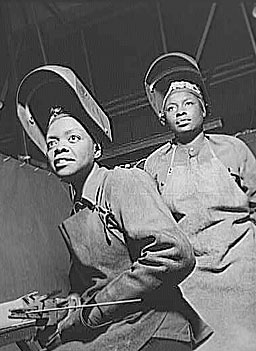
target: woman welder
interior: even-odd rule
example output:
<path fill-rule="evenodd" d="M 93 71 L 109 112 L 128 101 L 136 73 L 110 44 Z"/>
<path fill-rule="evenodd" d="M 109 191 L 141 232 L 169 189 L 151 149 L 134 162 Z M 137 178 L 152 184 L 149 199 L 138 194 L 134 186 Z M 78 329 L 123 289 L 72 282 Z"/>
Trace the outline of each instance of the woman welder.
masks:
<path fill-rule="evenodd" d="M 71 184 L 74 190 L 74 214 L 60 226 L 63 235 L 70 249 L 73 262 L 80 274 L 81 279 L 79 291 L 83 303 L 101 303 L 131 299 L 143 299 L 135 304 L 99 306 L 72 311 L 58 322 L 57 335 L 53 343 L 46 343 L 47 349 L 69 350 L 150 351 L 162 350 L 181 351 L 194 349 L 212 334 L 212 330 L 206 325 L 182 296 L 178 286 L 193 270 L 195 261 L 189 241 L 177 225 L 157 191 L 151 177 L 141 170 L 129 170 L 118 168 L 111 170 L 99 166 L 97 161 L 101 154 L 100 143 L 111 141 L 111 132 L 108 118 L 73 72 L 68 68 L 57 66 L 44 66 L 30 73 L 23 81 L 18 91 L 17 104 L 18 114 L 26 130 L 33 140 L 47 156 L 52 169 L 57 176 Z M 53 109 L 48 123 L 45 140 L 37 127 L 26 99 L 27 94 L 31 105 L 33 97 L 26 86 L 34 75 L 39 75 L 38 94 L 38 105 L 46 98 L 39 90 L 43 82 L 43 73 L 47 73 L 48 86 L 58 77 L 62 82 L 58 87 L 61 96 L 54 102 L 60 106 Z M 68 99 L 60 99 L 66 88 L 71 89 L 71 102 L 68 107 Z M 69 300 L 73 307 L 75 299 Z"/>
<path fill-rule="evenodd" d="M 182 284 L 185 295 L 214 328 L 215 333 L 208 343 L 202 345 L 202 350 L 230 350 L 235 351 L 256 350 L 256 262 L 255 221 L 252 214 L 256 198 L 256 160 L 249 148 L 240 140 L 232 136 L 217 134 L 206 135 L 203 130 L 204 121 L 210 113 L 210 100 L 199 67 L 193 58 L 183 53 L 173 52 L 159 57 L 151 65 L 146 75 L 145 84 L 147 97 L 161 124 L 166 125 L 175 136 L 172 140 L 151 154 L 145 162 L 145 170 L 155 179 L 163 199 L 192 243 L 197 260 L 195 273 Z"/>

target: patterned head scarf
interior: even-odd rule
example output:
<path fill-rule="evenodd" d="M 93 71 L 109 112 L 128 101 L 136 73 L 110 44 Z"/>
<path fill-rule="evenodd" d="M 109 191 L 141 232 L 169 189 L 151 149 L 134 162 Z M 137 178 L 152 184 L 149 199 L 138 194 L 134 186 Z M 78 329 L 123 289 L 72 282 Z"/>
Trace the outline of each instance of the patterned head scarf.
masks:
<path fill-rule="evenodd" d="M 205 102 L 204 102 L 202 93 L 199 87 L 195 84 L 193 84 L 187 81 L 175 81 L 170 84 L 169 88 L 166 93 L 163 99 L 162 106 L 162 111 L 164 111 L 166 102 L 169 96 L 176 92 L 186 91 L 191 93 L 196 96 L 200 103 L 202 108 L 202 110 L 206 115 L 206 111 Z"/>

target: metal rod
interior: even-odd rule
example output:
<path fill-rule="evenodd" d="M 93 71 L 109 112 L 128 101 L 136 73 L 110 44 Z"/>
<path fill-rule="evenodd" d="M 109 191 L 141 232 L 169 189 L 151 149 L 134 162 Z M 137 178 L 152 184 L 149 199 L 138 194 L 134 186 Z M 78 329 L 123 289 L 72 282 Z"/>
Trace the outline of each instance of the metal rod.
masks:
<path fill-rule="evenodd" d="M 245 21 L 249 35 L 253 49 L 255 57 L 256 55 L 256 45 L 254 36 L 249 20 L 244 3 L 242 1 L 241 5 L 242 11 Z"/>
<path fill-rule="evenodd" d="M 60 11 L 59 11 L 57 6 L 53 1 L 51 2 L 45 2 L 44 4 L 49 10 L 58 20 L 61 24 L 64 24 L 65 23 L 62 17 L 61 16 Z"/>
<path fill-rule="evenodd" d="M 92 75 L 90 66 L 89 57 L 89 56 L 86 43 L 85 37 L 83 29 L 81 29 L 81 35 L 82 47 L 86 63 L 86 65 L 88 73 L 89 81 L 90 88 L 92 93 L 95 94 L 95 89 L 94 87 Z"/>
<path fill-rule="evenodd" d="M 31 314 L 45 312 L 51 312 L 56 311 L 67 310 L 85 308 L 90 308 L 94 307 L 105 306 L 121 304 L 133 303 L 137 303 L 142 301 L 142 299 L 132 299 L 128 300 L 123 300 L 107 302 L 98 303 L 88 304 L 84 304 L 75 306 L 71 306 L 55 308 L 51 308 L 38 310 L 34 310 L 25 312 L 27 314 Z"/>
<path fill-rule="evenodd" d="M 164 53 L 168 53 L 166 38 L 164 28 L 162 16 L 161 11 L 159 0 L 156 0 L 156 4 L 158 17 L 160 29 L 161 36 L 163 48 Z"/>
<path fill-rule="evenodd" d="M 208 33 L 213 20 L 213 18 L 215 11 L 216 7 L 216 3 L 213 3 L 210 10 L 206 24 L 204 30 L 199 46 L 197 50 L 196 57 L 196 59 L 197 63 L 200 59 L 203 49 L 204 48 Z"/>
<path fill-rule="evenodd" d="M 48 61 L 43 42 L 42 34 L 40 30 L 38 22 L 36 16 L 34 5 L 35 4 L 31 3 L 31 10 L 33 17 L 34 24 L 36 28 L 38 38 L 40 47 L 42 53 L 44 64 L 46 65 Z"/>

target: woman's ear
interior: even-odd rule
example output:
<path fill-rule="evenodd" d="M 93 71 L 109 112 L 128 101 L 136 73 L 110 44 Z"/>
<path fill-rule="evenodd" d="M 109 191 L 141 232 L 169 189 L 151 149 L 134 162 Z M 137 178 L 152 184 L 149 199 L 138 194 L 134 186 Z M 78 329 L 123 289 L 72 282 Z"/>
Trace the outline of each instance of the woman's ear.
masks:
<path fill-rule="evenodd" d="M 159 115 L 159 120 L 161 124 L 161 125 L 165 126 L 166 122 L 165 112 L 164 114 L 164 112 L 160 112 Z"/>
<path fill-rule="evenodd" d="M 202 113 L 202 117 L 205 118 L 207 114 L 205 103 L 200 99 L 198 99 L 201 107 Z"/>
<path fill-rule="evenodd" d="M 100 144 L 96 144 L 95 142 L 94 147 L 94 159 L 97 159 L 101 157 L 102 153 L 102 149 Z"/>

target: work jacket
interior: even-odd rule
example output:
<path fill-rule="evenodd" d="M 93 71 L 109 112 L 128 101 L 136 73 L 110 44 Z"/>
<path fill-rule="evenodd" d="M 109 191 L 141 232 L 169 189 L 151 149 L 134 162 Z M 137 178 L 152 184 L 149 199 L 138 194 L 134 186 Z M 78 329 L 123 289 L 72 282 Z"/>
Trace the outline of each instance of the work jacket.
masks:
<path fill-rule="evenodd" d="M 155 180 L 163 199 L 176 219 L 181 229 L 185 232 L 193 246 L 197 261 L 195 272 L 181 284 L 185 295 L 207 320 L 215 331 L 214 336 L 207 343 L 202 346 L 202 351 L 229 350 L 235 351 L 256 350 L 256 300 L 255 296 L 256 286 L 256 251 L 255 228 L 256 162 L 255 157 L 245 143 L 236 137 L 225 135 L 205 135 L 201 133 L 190 143 L 183 145 L 173 142 L 168 143 L 150 155 L 145 164 L 145 169 Z"/>
<path fill-rule="evenodd" d="M 140 298 L 141 302 L 121 305 L 117 304 L 92 308 L 89 312 L 80 314 L 80 321 L 83 325 L 83 342 L 70 342 L 60 347 L 60 350 L 121 350 L 133 351 L 138 350 L 153 336 L 162 337 L 191 343 L 194 348 L 213 333 L 211 329 L 184 299 L 178 286 L 193 270 L 195 261 L 190 244 L 185 235 L 179 228 L 157 191 L 154 182 L 145 172 L 137 169 L 131 170 L 120 168 L 108 170 L 95 164 L 93 170 L 86 181 L 83 191 L 83 199 L 87 206 L 66 220 L 60 227 L 71 253 L 74 269 L 80 276 L 80 291 L 85 303 L 95 302 L 99 303 Z"/>

